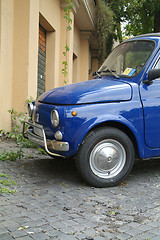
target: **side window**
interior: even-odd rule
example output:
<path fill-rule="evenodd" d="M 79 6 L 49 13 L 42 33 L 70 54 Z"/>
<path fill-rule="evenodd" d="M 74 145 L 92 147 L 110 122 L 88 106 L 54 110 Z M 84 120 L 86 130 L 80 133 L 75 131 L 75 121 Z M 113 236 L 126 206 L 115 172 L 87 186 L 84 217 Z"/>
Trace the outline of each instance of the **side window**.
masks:
<path fill-rule="evenodd" d="M 160 58 L 159 58 L 155 66 L 155 69 L 160 69 Z"/>

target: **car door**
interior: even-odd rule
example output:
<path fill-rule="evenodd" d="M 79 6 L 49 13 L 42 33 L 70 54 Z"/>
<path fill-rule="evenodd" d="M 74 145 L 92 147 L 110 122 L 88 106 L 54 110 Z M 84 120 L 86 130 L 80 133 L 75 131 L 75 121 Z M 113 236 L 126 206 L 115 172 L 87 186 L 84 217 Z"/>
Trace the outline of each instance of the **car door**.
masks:
<path fill-rule="evenodd" d="M 160 148 L 160 78 L 156 78 L 151 84 L 146 84 L 142 82 L 141 81 L 140 90 L 141 98 L 143 107 L 144 115 L 144 129 L 145 135 L 144 133 L 145 142 L 148 147 L 153 149 L 156 148 Z M 160 68 L 160 56 L 157 62 L 156 62 L 154 67 L 152 68 Z"/>

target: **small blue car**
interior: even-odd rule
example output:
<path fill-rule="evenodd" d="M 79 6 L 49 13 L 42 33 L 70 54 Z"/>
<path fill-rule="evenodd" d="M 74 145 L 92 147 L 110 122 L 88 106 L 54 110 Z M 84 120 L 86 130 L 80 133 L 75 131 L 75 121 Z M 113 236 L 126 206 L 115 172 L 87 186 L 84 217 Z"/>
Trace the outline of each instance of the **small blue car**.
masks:
<path fill-rule="evenodd" d="M 51 156 L 75 157 L 77 169 L 80 174 L 86 182 L 92 186 L 101 187 L 114 186 L 123 180 L 130 172 L 134 163 L 135 158 L 143 159 L 160 157 L 160 33 L 137 36 L 125 41 L 119 45 L 114 49 L 101 67 L 94 75 L 93 79 L 88 81 L 69 85 L 48 91 L 41 95 L 38 100 L 29 104 L 29 114 L 32 119 L 28 122 L 24 122 L 23 135 L 33 142 L 39 144 Z"/>

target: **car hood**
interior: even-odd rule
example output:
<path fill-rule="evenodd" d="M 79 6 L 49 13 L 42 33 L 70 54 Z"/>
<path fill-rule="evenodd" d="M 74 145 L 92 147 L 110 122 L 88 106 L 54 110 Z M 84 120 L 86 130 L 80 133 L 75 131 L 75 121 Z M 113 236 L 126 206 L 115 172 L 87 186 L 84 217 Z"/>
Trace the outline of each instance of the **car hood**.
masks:
<path fill-rule="evenodd" d="M 130 84 L 120 80 L 116 79 L 115 80 L 110 77 L 104 77 L 106 78 L 96 79 L 69 85 L 67 85 L 63 87 L 53 89 L 44 93 L 40 96 L 38 100 L 45 103 L 54 104 L 66 104 L 70 105 L 75 104 L 99 103 L 104 102 L 125 101 L 129 101 L 131 99 L 132 95 L 132 90 Z"/>

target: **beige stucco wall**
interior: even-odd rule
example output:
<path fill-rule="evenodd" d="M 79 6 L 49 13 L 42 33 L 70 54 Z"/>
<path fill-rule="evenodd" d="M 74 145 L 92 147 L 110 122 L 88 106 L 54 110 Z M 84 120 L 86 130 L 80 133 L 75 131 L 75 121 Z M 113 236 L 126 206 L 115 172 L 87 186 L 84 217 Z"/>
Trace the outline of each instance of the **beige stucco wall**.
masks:
<path fill-rule="evenodd" d="M 27 99 L 31 98 L 36 98 L 37 94 L 37 80 L 38 58 L 39 23 L 43 26 L 47 32 L 46 36 L 46 63 L 45 84 L 46 90 L 65 85 L 62 73 L 62 63 L 65 59 L 63 53 L 67 39 L 70 50 L 67 57 L 68 65 L 68 73 L 67 84 L 88 80 L 89 77 L 88 72 L 89 71 L 91 55 L 90 50 L 89 36 L 86 32 L 88 29 L 93 30 L 93 19 L 90 20 L 90 15 L 87 15 L 88 7 L 85 9 L 87 1 L 80 1 L 74 0 L 74 9 L 71 14 L 72 22 L 72 30 L 66 33 L 66 21 L 64 18 L 64 8 L 65 0 L 0 0 L 0 82 L 1 86 L 0 95 L 0 107 L 1 111 L 0 120 L 0 129 L 10 130 L 11 124 L 10 116 L 8 110 L 12 108 L 19 112 L 25 112 L 27 109 Z M 91 4 L 93 9 L 93 1 L 89 0 L 87 4 Z M 86 18 L 85 25 L 84 24 L 84 18 Z M 86 30 L 83 32 L 83 28 Z"/>
<path fill-rule="evenodd" d="M 72 82 L 74 83 L 79 82 L 81 81 L 80 76 L 80 55 L 81 47 L 80 49 L 81 44 L 80 31 L 76 23 L 74 25 L 74 31 L 73 48 L 73 52 L 74 56 L 73 61 L 73 69 Z"/>
<path fill-rule="evenodd" d="M 13 49 L 13 87 L 12 104 L 13 108 L 19 111 L 24 111 L 26 104 L 27 99 L 31 97 L 35 98 L 36 96 L 37 85 L 37 81 L 34 80 L 37 79 L 38 44 L 38 37 L 39 15 L 39 1 L 37 0 L 32 1 L 20 0 L 14 0 L 14 18 Z"/>
<path fill-rule="evenodd" d="M 80 77 L 81 81 L 85 81 L 88 80 L 89 76 L 88 73 L 89 75 L 89 44 L 88 39 L 86 39 L 82 36 L 80 48 L 81 48 L 80 64 L 80 69 L 81 69 L 80 73 Z"/>
<path fill-rule="evenodd" d="M 1 109 L 0 118 L 0 129 L 10 130 L 11 124 L 10 118 L 10 114 L 8 112 L 12 107 L 12 81 L 13 59 L 13 15 L 14 17 L 13 9 L 14 1 L 12 0 L 0 0 L 0 111 Z"/>

